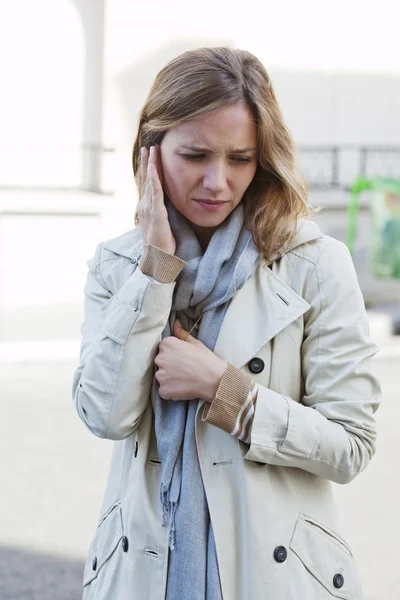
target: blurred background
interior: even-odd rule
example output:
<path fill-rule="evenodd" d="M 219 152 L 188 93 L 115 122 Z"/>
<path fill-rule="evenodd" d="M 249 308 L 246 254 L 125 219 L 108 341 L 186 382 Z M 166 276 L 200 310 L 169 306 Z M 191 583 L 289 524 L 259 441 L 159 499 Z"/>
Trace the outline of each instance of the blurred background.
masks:
<path fill-rule="evenodd" d="M 135 2 L 131 0 L 17 0 L 0 2 L 0 397 L 5 412 L 0 422 L 1 444 L 0 600 L 79 600 L 84 559 L 96 526 L 105 485 L 112 443 L 89 434 L 74 411 L 71 392 L 73 372 L 78 365 L 87 260 L 92 257 L 97 243 L 133 228 L 137 195 L 131 167 L 131 148 L 135 137 L 138 114 L 156 73 L 178 53 L 201 46 L 230 45 L 256 53 L 270 73 L 284 117 L 298 148 L 299 160 L 309 184 L 311 205 L 324 207 L 315 219 L 326 233 L 345 242 L 351 187 L 356 177 L 400 179 L 400 101 L 399 4 L 395 0 L 361 1 L 282 0 L 278 3 L 204 0 L 189 7 L 183 0 Z M 394 600 L 400 598 L 400 578 L 397 559 L 400 554 L 400 487 L 397 438 L 400 386 L 397 372 L 400 362 L 400 280 L 393 276 L 377 277 L 370 269 L 371 211 L 375 191 L 367 190 L 360 195 L 353 256 L 368 311 L 372 336 L 382 349 L 374 359 L 374 368 L 383 385 L 384 402 L 377 414 L 379 433 L 377 454 L 368 469 L 349 486 L 334 486 L 349 541 L 361 570 L 367 600 Z"/>

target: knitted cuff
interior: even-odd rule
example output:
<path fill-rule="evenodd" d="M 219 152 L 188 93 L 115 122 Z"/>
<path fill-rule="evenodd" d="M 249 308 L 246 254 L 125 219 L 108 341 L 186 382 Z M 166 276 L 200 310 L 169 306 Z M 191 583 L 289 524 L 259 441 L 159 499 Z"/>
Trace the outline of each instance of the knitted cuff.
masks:
<path fill-rule="evenodd" d="M 211 403 L 204 405 L 202 420 L 218 427 L 242 439 L 247 439 L 250 431 L 254 415 L 254 405 L 256 400 L 255 387 L 255 383 L 250 376 L 229 363 L 222 378 L 215 397 Z"/>
<path fill-rule="evenodd" d="M 187 263 L 178 257 L 163 251 L 157 247 L 152 245 L 143 245 L 143 253 L 138 265 L 143 274 L 152 277 L 161 283 L 173 283 Z"/>

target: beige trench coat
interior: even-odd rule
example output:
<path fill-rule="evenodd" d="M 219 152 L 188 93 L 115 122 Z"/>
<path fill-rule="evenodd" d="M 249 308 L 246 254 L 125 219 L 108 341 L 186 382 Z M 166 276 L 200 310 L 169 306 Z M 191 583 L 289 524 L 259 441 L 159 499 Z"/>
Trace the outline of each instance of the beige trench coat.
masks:
<path fill-rule="evenodd" d="M 259 268 L 232 300 L 219 333 L 214 353 L 247 373 L 250 359 L 261 358 L 265 366 L 260 373 L 251 376 L 260 385 L 250 445 L 201 419 L 204 401 L 199 401 L 196 424 L 196 444 L 214 532 L 224 600 L 316 600 L 336 598 L 358 600 L 363 597 L 355 560 L 342 532 L 332 495 L 331 482 L 346 484 L 363 471 L 374 454 L 376 435 L 374 413 L 380 402 L 380 387 L 370 370 L 370 360 L 378 348 L 371 342 L 364 304 L 349 252 L 343 243 L 322 234 L 315 222 L 303 221 L 291 248 L 268 268 Z M 163 526 L 159 499 L 160 467 L 154 430 L 154 360 L 169 313 L 176 283 L 162 284 L 148 278 L 137 267 L 142 248 L 139 228 L 100 244 L 88 264 L 80 364 L 73 376 L 73 399 L 80 418 L 94 435 L 115 440 L 105 495 L 87 558 L 83 581 L 83 600 L 164 600 L 168 559 L 168 528 Z"/>

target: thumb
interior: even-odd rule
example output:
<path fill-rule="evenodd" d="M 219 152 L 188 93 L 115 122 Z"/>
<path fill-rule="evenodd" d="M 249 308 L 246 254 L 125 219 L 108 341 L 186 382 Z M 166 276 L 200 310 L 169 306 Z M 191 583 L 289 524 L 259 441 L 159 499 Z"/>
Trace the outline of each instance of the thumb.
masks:
<path fill-rule="evenodd" d="M 179 320 L 180 319 L 176 319 L 174 323 L 174 335 L 180 339 L 181 339 L 190 343 L 198 341 L 187 331 L 186 331 Z"/>

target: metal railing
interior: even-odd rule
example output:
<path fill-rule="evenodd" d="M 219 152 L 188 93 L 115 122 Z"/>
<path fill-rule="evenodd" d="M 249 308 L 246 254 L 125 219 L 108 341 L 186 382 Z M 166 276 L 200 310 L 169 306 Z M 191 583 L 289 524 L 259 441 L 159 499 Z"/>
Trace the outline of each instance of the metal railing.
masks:
<path fill-rule="evenodd" d="M 297 146 L 299 156 L 300 166 L 308 182 L 310 189 L 322 191 L 337 190 L 349 191 L 351 185 L 356 177 L 361 175 L 367 178 L 382 177 L 400 178 L 400 146 L 362 145 L 352 145 L 327 146 L 301 145 Z"/>

